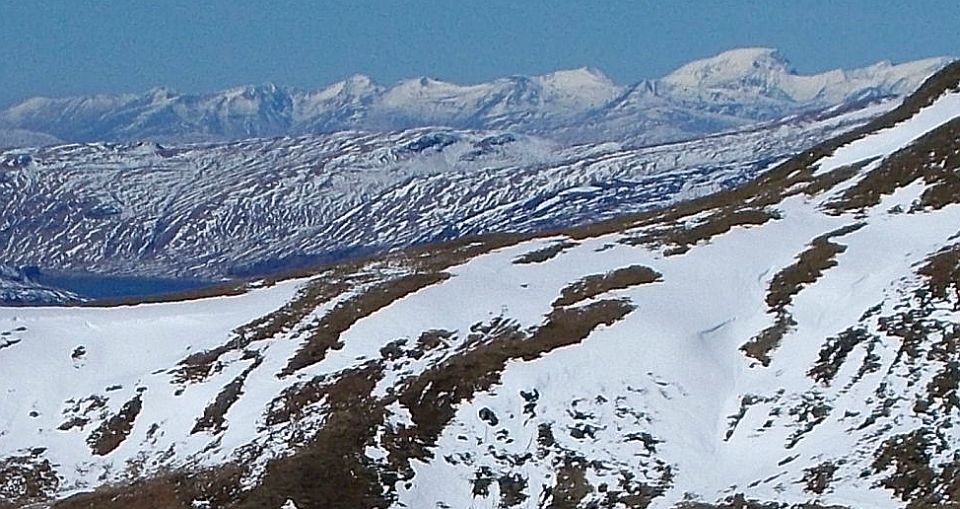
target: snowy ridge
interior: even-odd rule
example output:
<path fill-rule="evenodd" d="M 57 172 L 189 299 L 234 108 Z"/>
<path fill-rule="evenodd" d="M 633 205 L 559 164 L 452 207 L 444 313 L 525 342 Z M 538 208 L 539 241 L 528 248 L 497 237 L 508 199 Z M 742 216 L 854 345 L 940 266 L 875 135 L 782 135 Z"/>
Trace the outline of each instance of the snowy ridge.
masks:
<path fill-rule="evenodd" d="M 866 126 L 805 151 L 742 186 L 659 210 L 541 236 L 499 234 L 400 251 L 283 282 L 265 281 L 247 293 L 199 300 L 101 309 L 0 309 L 0 409 L 0 504 L 77 507 L 274 508 L 436 507 L 825 508 L 948 507 L 960 498 L 957 354 L 960 350 L 960 184 L 960 64 L 935 76 L 904 104 Z"/>
<path fill-rule="evenodd" d="M 152 141 L 169 142 L 232 140 L 252 137 L 292 136 L 350 130 L 383 131 L 435 126 L 463 129 L 502 129 L 545 137 L 564 142 L 628 141 L 632 144 L 652 144 L 687 139 L 837 105 L 910 93 L 922 80 L 948 63 L 947 58 L 935 58 L 895 65 L 884 62 L 863 69 L 837 70 L 810 76 L 796 75 L 777 51 L 759 48 L 731 50 L 715 57 L 689 63 L 661 80 L 648 80 L 626 87 L 615 84 L 598 70 L 586 68 L 560 71 L 540 76 L 514 76 L 472 85 L 461 85 L 425 77 L 401 81 L 391 86 L 381 86 L 361 74 L 312 92 L 269 85 L 239 87 L 208 94 L 180 94 L 162 87 L 145 93 L 63 98 L 32 98 L 0 112 L 0 147 L 47 142 L 57 139 L 73 142 L 109 141 L 114 142 Z"/>
<path fill-rule="evenodd" d="M 742 183 L 793 152 L 855 127 L 896 105 L 890 101 L 849 112 L 787 121 L 704 139 L 636 149 L 609 143 L 565 147 L 544 139 L 499 132 L 460 131 L 430 128 L 384 133 L 354 133 L 255 140 L 207 145 L 165 146 L 151 143 L 70 145 L 50 148 L 0 152 L 0 249 L 5 264 L 37 267 L 46 272 L 212 279 L 263 273 L 387 249 L 499 231 L 534 231 L 583 223 L 646 210 Z"/>

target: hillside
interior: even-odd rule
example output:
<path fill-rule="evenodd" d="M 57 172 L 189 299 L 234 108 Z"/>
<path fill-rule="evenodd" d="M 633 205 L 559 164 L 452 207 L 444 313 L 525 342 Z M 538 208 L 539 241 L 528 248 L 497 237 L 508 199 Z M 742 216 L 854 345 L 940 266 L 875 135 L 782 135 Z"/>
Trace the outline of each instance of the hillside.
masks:
<path fill-rule="evenodd" d="M 960 64 L 953 64 L 930 79 L 902 105 L 865 126 L 803 152 L 742 186 L 658 210 L 542 235 L 486 235 L 332 266 L 283 281 L 263 281 L 231 296 L 112 308 L 1 308 L 0 322 L 0 498 L 11 506 L 209 508 L 503 507 L 770 508 L 953 507 L 960 499 L 957 431 L 960 183 Z"/>
<path fill-rule="evenodd" d="M 493 232 L 530 232 L 575 225 L 648 210 L 743 183 L 799 150 L 859 126 L 897 104 L 889 101 L 765 124 L 749 129 L 685 142 L 629 149 L 612 143 L 567 147 L 541 138 L 498 132 L 428 128 L 386 133 L 344 133 L 199 145 L 89 144 L 0 152 L 0 244 L 4 263 L 18 267 L 39 267 L 40 283 L 63 284 L 57 275 L 150 277 L 208 281 L 229 277 L 258 275 L 397 248 Z"/>
<path fill-rule="evenodd" d="M 513 76 L 477 84 L 463 85 L 422 77 L 382 86 L 365 76 L 354 76 L 317 90 L 303 90 L 272 85 L 244 86 L 206 94 L 181 94 L 162 86 L 144 93 L 61 98 L 35 97 L 0 111 L 0 147 L 49 144 L 58 139 L 67 142 L 126 142 L 149 141 L 165 143 L 225 141 L 258 137 L 293 136 L 353 130 L 378 132 L 437 126 L 473 130 L 502 130 L 548 138 L 565 144 L 612 141 L 637 146 L 696 138 L 787 116 L 890 97 L 900 97 L 915 90 L 921 81 L 950 62 L 945 58 L 934 58 L 894 65 L 884 61 L 862 69 L 831 71 L 813 75 L 799 75 L 779 52 L 765 48 L 743 48 L 687 64 L 662 79 L 641 81 L 630 86 L 618 85 L 596 69 L 585 68 L 559 71 L 541 76 Z"/>

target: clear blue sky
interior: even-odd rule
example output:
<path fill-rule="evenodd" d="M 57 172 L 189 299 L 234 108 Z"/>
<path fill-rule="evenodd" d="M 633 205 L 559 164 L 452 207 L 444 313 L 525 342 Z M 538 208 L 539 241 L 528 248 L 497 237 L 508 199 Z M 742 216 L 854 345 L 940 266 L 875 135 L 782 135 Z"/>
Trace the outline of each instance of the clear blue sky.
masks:
<path fill-rule="evenodd" d="M 355 73 L 366 73 L 385 85 L 405 77 L 425 75 L 458 82 L 474 82 L 512 74 L 533 74 L 588 65 L 603 70 L 616 81 L 625 84 L 662 75 L 684 62 L 743 45 L 778 47 L 800 72 L 864 65 L 883 59 L 901 61 L 930 56 L 960 55 L 960 2 L 955 0 L 904 2 L 881 0 L 705 1 L 525 0 L 386 0 L 298 1 L 198 0 L 142 1 L 120 0 L 0 0 L 4 35 L 0 39 L 0 106 L 34 95 L 62 95 L 143 90 L 164 84 L 182 92 L 210 91 L 238 84 L 272 82 L 312 89 Z"/>

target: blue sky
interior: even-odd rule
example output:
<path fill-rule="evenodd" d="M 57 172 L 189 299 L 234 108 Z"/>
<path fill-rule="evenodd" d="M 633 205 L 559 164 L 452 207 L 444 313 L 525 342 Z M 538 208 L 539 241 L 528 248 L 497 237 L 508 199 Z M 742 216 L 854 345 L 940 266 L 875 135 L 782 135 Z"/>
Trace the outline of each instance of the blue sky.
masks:
<path fill-rule="evenodd" d="M 628 1 L 446 0 L 316 1 L 180 0 L 145 2 L 123 0 L 0 0 L 0 17 L 6 27 L 0 41 L 0 106 L 34 95 L 62 95 L 145 90 L 162 84 L 183 92 L 211 91 L 237 84 L 273 82 L 312 89 L 358 72 L 388 84 L 401 78 L 424 75 L 459 82 L 474 82 L 512 74 L 534 74 L 582 66 L 598 67 L 621 84 L 661 76 L 681 63 L 739 46 L 775 46 L 802 72 L 863 65 L 880 60 L 902 61 L 930 56 L 960 55 L 960 39 L 956 32 L 960 14 L 960 1 L 897 2 L 882 0 L 816 1 Z"/>

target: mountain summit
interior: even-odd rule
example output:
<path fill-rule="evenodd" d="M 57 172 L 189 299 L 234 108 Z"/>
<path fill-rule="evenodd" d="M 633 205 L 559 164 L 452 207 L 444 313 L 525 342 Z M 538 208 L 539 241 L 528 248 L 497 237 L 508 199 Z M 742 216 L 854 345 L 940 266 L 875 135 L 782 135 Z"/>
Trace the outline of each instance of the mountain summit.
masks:
<path fill-rule="evenodd" d="M 617 85 L 596 69 L 584 68 L 559 71 L 540 76 L 514 76 L 476 84 L 462 85 L 424 77 L 404 80 L 390 86 L 380 86 L 365 76 L 355 76 L 313 92 L 276 86 L 240 87 L 209 94 L 178 94 L 159 88 L 141 95 L 132 94 L 30 99 L 0 112 L 0 135 L 7 133 L 0 146 L 57 140 L 76 142 L 153 140 L 163 142 L 218 141 L 244 138 L 325 133 L 346 130 L 384 131 L 429 126 L 469 129 L 506 129 L 517 133 L 534 134 L 567 143 L 628 140 L 633 144 L 650 144 L 701 136 L 798 113 L 814 111 L 847 103 L 910 93 L 925 78 L 945 65 L 948 59 L 936 58 L 896 65 L 884 63 L 849 71 L 838 70 L 809 76 L 795 74 L 779 52 L 761 47 L 732 50 L 714 57 L 687 64 L 660 80 L 644 81 L 629 87 Z"/>
<path fill-rule="evenodd" d="M 688 63 L 663 78 L 663 82 L 672 85 L 693 88 L 716 88 L 720 87 L 733 88 L 748 86 L 786 75 L 796 75 L 789 63 L 776 49 L 764 48 L 743 48 L 724 52 L 716 56 Z"/>

